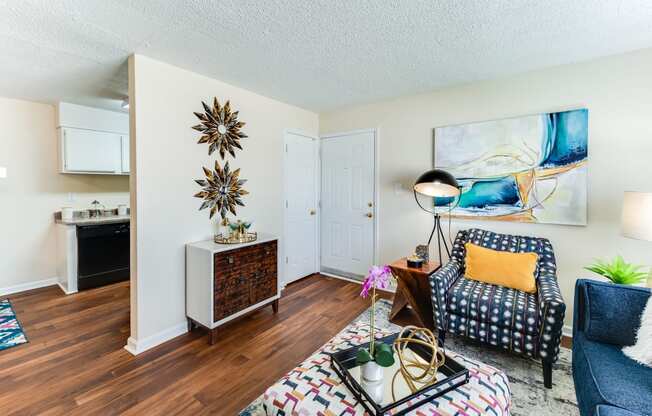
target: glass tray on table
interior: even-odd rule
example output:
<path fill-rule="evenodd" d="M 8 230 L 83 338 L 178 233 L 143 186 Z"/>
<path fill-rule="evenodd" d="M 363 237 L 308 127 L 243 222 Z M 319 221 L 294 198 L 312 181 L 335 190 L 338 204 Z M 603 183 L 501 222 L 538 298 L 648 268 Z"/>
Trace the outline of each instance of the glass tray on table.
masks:
<path fill-rule="evenodd" d="M 414 393 L 411 391 L 400 370 L 400 364 L 395 352 L 395 362 L 393 366 L 385 368 L 382 380 L 375 382 L 366 381 L 361 376 L 361 367 L 356 362 L 357 351 L 362 347 L 367 349 L 370 343 L 365 344 L 330 354 L 332 367 L 346 386 L 370 415 L 380 416 L 390 413 L 395 416 L 403 415 L 427 403 L 468 382 L 469 377 L 468 370 L 445 353 L 444 365 L 439 368 L 436 383 L 428 385 L 420 385 Z M 412 354 L 412 358 L 429 363 L 432 357 L 432 351 L 428 348 L 411 343 L 405 354 Z M 394 334 L 376 341 L 391 345 L 399 334 Z"/>

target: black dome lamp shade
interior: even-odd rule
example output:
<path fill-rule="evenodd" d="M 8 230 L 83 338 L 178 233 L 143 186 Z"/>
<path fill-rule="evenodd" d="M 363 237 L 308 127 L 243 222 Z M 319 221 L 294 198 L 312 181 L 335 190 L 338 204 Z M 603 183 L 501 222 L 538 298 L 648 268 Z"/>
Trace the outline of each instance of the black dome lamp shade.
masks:
<path fill-rule="evenodd" d="M 432 169 L 419 176 L 415 182 L 413 188 L 415 199 L 420 208 L 428 212 L 434 214 L 434 225 L 428 241 L 428 247 L 435 233 L 437 233 L 438 248 L 440 266 L 442 262 L 441 243 L 443 242 L 446 252 L 450 257 L 450 252 L 441 225 L 440 215 L 435 209 L 431 210 L 424 207 L 420 202 L 417 194 L 423 195 L 427 197 L 438 198 L 454 198 L 460 195 L 461 189 L 456 179 L 449 173 L 440 169 Z"/>
<path fill-rule="evenodd" d="M 437 169 L 433 169 L 424 173 L 418 177 L 414 185 L 414 191 L 420 194 L 432 197 L 455 197 L 461 194 L 457 180 L 449 173 L 443 170 Z"/>

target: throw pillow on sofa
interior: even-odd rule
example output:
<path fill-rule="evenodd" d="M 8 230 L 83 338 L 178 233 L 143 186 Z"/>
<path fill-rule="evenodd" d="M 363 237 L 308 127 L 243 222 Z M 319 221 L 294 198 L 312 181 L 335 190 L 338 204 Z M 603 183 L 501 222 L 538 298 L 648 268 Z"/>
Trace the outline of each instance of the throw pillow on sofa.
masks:
<path fill-rule="evenodd" d="M 623 348 L 623 353 L 630 358 L 646 366 L 652 367 L 652 295 L 648 300 L 647 304 L 641 316 L 641 323 L 637 333 L 636 343 L 631 346 Z"/>

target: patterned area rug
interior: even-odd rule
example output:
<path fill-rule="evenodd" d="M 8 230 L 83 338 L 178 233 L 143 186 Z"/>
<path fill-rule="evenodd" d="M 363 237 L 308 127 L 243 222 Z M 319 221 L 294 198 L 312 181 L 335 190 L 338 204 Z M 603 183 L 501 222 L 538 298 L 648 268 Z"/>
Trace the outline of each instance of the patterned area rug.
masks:
<path fill-rule="evenodd" d="M 543 377 L 542 368 L 539 362 L 480 345 L 474 345 L 465 339 L 453 337 L 449 334 L 446 339 L 446 347 L 470 358 L 478 360 L 502 370 L 508 375 L 512 394 L 512 414 L 516 416 L 574 416 L 579 415 L 571 372 L 571 351 L 565 348 L 561 348 L 559 359 L 553 369 L 553 389 L 546 389 L 543 385 Z M 391 302 L 382 300 L 377 303 L 376 327 L 398 331 L 399 327 L 389 322 L 388 317 L 391 310 Z M 259 398 L 240 413 L 240 416 L 267 416 Z M 369 322 L 369 310 L 360 315 L 355 321 Z"/>
<path fill-rule="evenodd" d="M 0 351 L 27 342 L 27 340 L 21 326 L 16 317 L 10 302 L 9 300 L 0 300 Z"/>

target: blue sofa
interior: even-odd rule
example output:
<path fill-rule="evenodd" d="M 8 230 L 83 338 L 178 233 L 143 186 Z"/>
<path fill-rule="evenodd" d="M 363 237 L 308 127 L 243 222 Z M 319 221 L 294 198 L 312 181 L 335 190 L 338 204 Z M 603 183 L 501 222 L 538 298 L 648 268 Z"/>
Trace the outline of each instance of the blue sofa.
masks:
<path fill-rule="evenodd" d="M 640 316 L 651 294 L 650 289 L 613 284 L 581 279 L 577 281 L 575 291 L 573 337 L 573 377 L 581 416 L 623 416 L 652 415 L 652 368 L 641 365 L 625 356 L 621 350 L 623 346 L 633 345 L 640 322 Z"/>

